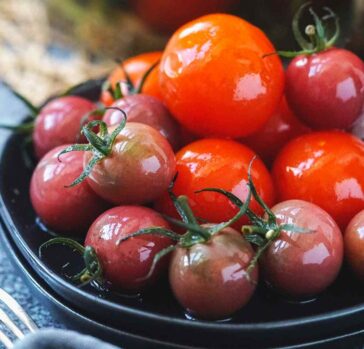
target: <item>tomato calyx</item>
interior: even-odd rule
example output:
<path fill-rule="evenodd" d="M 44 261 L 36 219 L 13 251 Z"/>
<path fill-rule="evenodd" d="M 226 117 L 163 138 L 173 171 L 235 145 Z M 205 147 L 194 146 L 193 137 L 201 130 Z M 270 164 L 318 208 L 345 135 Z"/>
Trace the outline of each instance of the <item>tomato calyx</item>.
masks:
<path fill-rule="evenodd" d="M 301 55 L 310 55 L 324 51 L 334 46 L 340 35 L 340 25 L 338 16 L 328 7 L 322 7 L 326 14 L 320 18 L 310 5 L 312 4 L 309 2 L 304 4 L 299 8 L 294 17 L 292 23 L 292 30 L 295 38 L 302 50 L 298 51 L 278 51 L 264 56 L 269 56 L 275 54 L 287 58 L 294 58 Z M 303 12 L 307 8 L 315 23 L 307 25 L 305 29 L 305 36 L 301 33 L 299 25 Z M 333 33 L 329 36 L 328 25 L 328 21 L 333 20 L 334 28 Z"/>
<path fill-rule="evenodd" d="M 74 282 L 79 282 L 81 287 L 86 285 L 94 281 L 101 285 L 103 284 L 103 272 L 101 264 L 95 251 L 93 247 L 89 246 L 85 247 L 76 241 L 70 238 L 58 237 L 45 241 L 39 248 L 39 257 L 42 258 L 43 250 L 51 246 L 56 245 L 60 245 L 67 246 L 71 248 L 76 252 L 80 254 L 83 258 L 85 266 L 80 272 L 74 275 L 68 277 Z"/>
<path fill-rule="evenodd" d="M 74 180 L 71 184 L 65 187 L 69 188 L 73 187 L 83 182 L 88 177 L 95 165 L 111 154 L 112 148 L 117 136 L 126 125 L 127 117 L 126 113 L 122 109 L 115 107 L 109 107 L 106 109 L 114 109 L 120 111 L 123 115 L 123 119 L 119 125 L 109 134 L 108 128 L 105 122 L 101 120 L 95 120 L 88 123 L 82 127 L 82 133 L 90 143 L 88 144 L 75 144 L 68 147 L 58 154 L 58 160 L 61 161 L 61 155 L 74 151 L 88 151 L 92 152 L 93 156 L 90 161 L 84 169 L 79 177 Z M 99 134 L 97 134 L 92 130 L 97 126 L 99 129 Z"/>
<path fill-rule="evenodd" d="M 109 80 L 105 80 L 102 86 L 102 92 L 108 92 L 112 96 L 114 100 L 120 99 L 128 95 L 140 94 L 147 79 L 153 70 L 161 61 L 158 60 L 148 68 L 148 69 L 144 74 L 138 84 L 134 84 L 129 74 L 125 68 L 122 62 L 120 63 L 118 62 L 125 76 L 125 80 L 117 82 L 114 89 Z"/>
<path fill-rule="evenodd" d="M 252 223 L 252 225 L 246 225 L 242 226 L 241 230 L 246 240 L 258 247 L 255 255 L 252 259 L 247 269 L 248 276 L 249 276 L 256 266 L 259 260 L 272 243 L 279 237 L 282 231 L 285 231 L 295 233 L 313 233 L 313 231 L 302 228 L 293 224 L 278 224 L 277 218 L 258 193 L 253 183 L 250 173 L 248 173 L 249 186 L 254 198 L 263 209 L 267 218 L 260 217 L 251 210 L 247 209 L 246 214 Z"/>

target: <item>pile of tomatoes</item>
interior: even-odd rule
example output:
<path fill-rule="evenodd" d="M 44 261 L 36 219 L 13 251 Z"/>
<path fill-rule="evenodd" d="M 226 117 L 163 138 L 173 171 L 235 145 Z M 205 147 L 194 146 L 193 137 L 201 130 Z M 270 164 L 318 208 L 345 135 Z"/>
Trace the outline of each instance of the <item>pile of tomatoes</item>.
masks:
<path fill-rule="evenodd" d="M 147 291 L 151 287 L 157 287 L 162 274 L 168 271 L 171 289 L 177 300 L 192 316 L 213 320 L 226 318 L 244 306 L 252 296 L 259 280 L 275 291 L 291 299 L 309 299 L 321 293 L 336 279 L 345 257 L 355 276 L 364 279 L 364 143 L 360 140 L 362 125 L 361 115 L 364 104 L 364 62 L 353 53 L 333 46 L 338 33 L 328 34 L 328 21 L 337 29 L 337 18 L 329 9 L 322 19 L 311 9 L 306 8 L 313 16 L 315 23 L 297 38 L 302 47 L 301 52 L 277 52 L 293 58 L 285 71 L 275 48 L 262 30 L 240 18 L 225 14 L 207 15 L 184 25 L 173 34 L 163 52 L 146 53 L 126 60 L 111 73 L 105 84 L 98 105 L 81 97 L 67 96 L 55 98 L 37 112 L 33 132 L 34 151 L 39 160 L 31 179 L 30 196 L 35 211 L 45 225 L 62 236 L 79 236 L 85 243 L 77 249 L 85 256 L 85 267 L 80 275 L 80 281 L 107 281 L 116 289 L 133 292 Z M 47 243 L 71 243 L 66 238 L 56 238 Z"/>

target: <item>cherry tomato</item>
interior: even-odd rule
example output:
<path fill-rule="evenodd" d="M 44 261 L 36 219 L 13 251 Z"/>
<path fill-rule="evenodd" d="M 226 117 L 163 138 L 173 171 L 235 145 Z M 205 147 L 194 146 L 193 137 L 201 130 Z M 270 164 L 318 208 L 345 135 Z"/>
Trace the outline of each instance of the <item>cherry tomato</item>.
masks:
<path fill-rule="evenodd" d="M 276 111 L 264 126 L 258 131 L 252 135 L 245 138 L 241 139 L 242 143 L 246 144 L 258 154 L 269 167 L 277 155 L 284 145 L 298 136 L 308 132 L 311 130 L 301 123 L 296 117 L 287 105 L 286 98 L 284 97 Z"/>
<path fill-rule="evenodd" d="M 278 291 L 291 297 L 300 298 L 305 298 L 314 296 L 326 289 L 336 278 L 342 265 L 343 255 L 343 239 L 340 229 L 330 215 L 319 207 L 311 203 L 299 200 L 289 200 L 276 205 L 271 209 L 277 218 L 277 224 L 292 224 L 311 232 L 301 233 L 282 231 L 277 239 L 268 247 L 261 261 L 262 274 L 266 281 Z"/>
<path fill-rule="evenodd" d="M 232 10 L 239 0 L 179 0 L 175 1 L 165 0 L 131 0 L 130 4 L 140 18 L 149 26 L 156 31 L 168 33 L 172 32 L 187 22 L 206 14 L 226 12 Z"/>
<path fill-rule="evenodd" d="M 315 129 L 329 129 L 334 128 L 345 129 L 349 128 L 360 115 L 364 101 L 364 64 L 360 58 L 351 52 L 343 49 L 332 48 L 309 56 L 299 56 L 292 60 L 288 67 L 286 74 L 286 94 L 288 102 L 295 114 L 304 122 L 309 126 Z"/>
<path fill-rule="evenodd" d="M 277 157 L 273 166 L 273 177 L 278 194 L 280 200 L 300 199 L 314 203 L 329 213 L 343 230 L 354 215 L 364 208 L 364 143 L 356 137 L 340 131 L 329 131 L 325 132 L 316 132 L 304 135 L 288 143 Z"/>
<path fill-rule="evenodd" d="M 93 192 L 89 185 L 85 181 L 75 188 L 65 188 L 82 170 L 84 153 L 80 152 L 74 152 L 62 155 L 58 161 L 58 155 L 67 145 L 57 147 L 46 154 L 38 164 L 33 173 L 30 188 L 30 196 L 33 207 L 37 214 L 48 227 L 60 233 L 78 235 L 85 234 L 95 218 L 107 208 L 107 204 Z"/>
<path fill-rule="evenodd" d="M 41 110 L 35 121 L 35 124 L 33 134 L 33 141 L 35 153 L 38 159 L 44 156 L 47 152 L 60 145 L 79 142 L 85 139 L 80 136 L 81 127 L 85 117 L 89 113 L 97 108 L 93 102 L 83 98 L 75 96 L 67 96 L 57 98 L 47 103 Z M 97 117 L 91 115 L 86 121 L 89 121 Z"/>
<path fill-rule="evenodd" d="M 87 178 L 88 183 L 96 193 L 106 200 L 118 205 L 125 204 L 142 204 L 150 202 L 156 199 L 167 189 L 175 174 L 175 157 L 172 149 L 169 143 L 160 133 L 150 126 L 144 124 L 129 122 L 117 136 L 110 155 L 105 158 L 95 166 L 90 174 Z M 92 156 L 90 152 L 85 152 L 85 167 L 90 161 Z"/>
<path fill-rule="evenodd" d="M 364 281 L 364 237 L 363 233 L 364 229 L 364 210 L 358 213 L 350 222 L 346 230 L 344 235 L 344 239 L 345 257 L 347 262 L 354 273 L 360 280 Z"/>
<path fill-rule="evenodd" d="M 150 67 L 161 59 L 162 52 L 148 52 L 130 58 L 122 62 L 124 69 L 120 66 L 117 67 L 113 70 L 108 78 L 112 88 L 115 89 L 117 83 L 126 81 L 124 70 L 127 72 L 135 86 L 139 85 L 143 77 Z M 150 95 L 162 100 L 159 84 L 158 75 L 158 67 L 156 67 L 150 74 L 143 85 L 142 92 L 148 95 Z M 106 106 L 110 106 L 112 104 L 114 99 L 108 91 L 104 91 L 101 96 L 101 100 Z"/>
<path fill-rule="evenodd" d="M 247 177 L 249 165 L 255 154 L 252 150 L 243 145 L 231 140 L 213 139 L 204 139 L 195 142 L 181 149 L 176 155 L 178 176 L 173 189 L 176 195 L 186 195 L 189 199 L 189 204 L 197 216 L 212 223 L 217 223 L 228 220 L 237 213 L 237 208 L 225 197 L 217 193 L 212 192 L 196 193 L 196 191 L 207 188 L 219 188 L 231 192 L 243 201 L 248 197 Z M 268 171 L 261 160 L 256 159 L 252 167 L 251 175 L 258 192 L 269 206 L 273 204 L 275 196 L 272 180 Z M 168 195 L 166 193 L 156 204 L 156 208 L 169 215 L 175 216 L 176 212 Z M 259 215 L 264 210 L 253 199 L 249 207 Z M 241 223 L 248 222 L 244 216 L 235 227 L 240 227 Z"/>
<path fill-rule="evenodd" d="M 114 287 L 125 290 L 137 291 L 145 287 L 157 279 L 166 266 L 167 259 L 163 259 L 159 261 L 150 278 L 142 279 L 147 276 L 151 268 L 154 257 L 158 252 L 172 244 L 171 240 L 163 236 L 155 235 L 146 235 L 130 238 L 129 240 L 119 243 L 118 240 L 131 234 L 141 229 L 157 226 L 169 229 L 168 223 L 156 212 L 146 207 L 130 206 L 121 206 L 110 209 L 97 218 L 88 231 L 85 242 L 85 246 L 91 246 L 94 248 L 103 268 L 104 277 L 111 282 Z"/>
<path fill-rule="evenodd" d="M 275 51 L 274 47 L 262 31 L 244 20 L 234 16 L 222 14 L 215 14 L 202 17 L 181 27 L 171 38 L 163 54 L 160 66 L 160 80 L 163 97 L 169 109 L 179 122 L 193 133 L 203 136 L 234 137 L 232 138 L 244 137 L 257 131 L 262 127 L 277 108 L 283 94 L 284 78 L 283 68 L 279 57 L 273 55 L 263 58 L 264 55 Z"/>
<path fill-rule="evenodd" d="M 113 107 L 122 109 L 127 115 L 128 122 L 138 122 L 149 125 L 157 130 L 165 137 L 166 137 L 174 149 L 178 149 L 180 143 L 179 136 L 179 127 L 170 114 L 168 110 L 162 102 L 154 97 L 142 94 L 128 95 L 121 99 L 116 100 L 112 105 Z M 124 117 L 120 111 L 112 109 L 108 109 L 104 115 L 103 120 L 108 126 L 112 126 L 120 124 Z"/>
<path fill-rule="evenodd" d="M 169 273 L 170 285 L 175 296 L 184 308 L 193 315 L 200 318 L 216 320 L 226 318 L 244 306 L 250 299 L 254 292 L 258 279 L 258 267 L 254 268 L 248 279 L 247 268 L 254 255 L 254 251 L 248 242 L 235 230 L 231 228 L 226 228 L 211 238 L 208 243 L 196 244 L 189 249 L 177 247 L 172 256 Z"/>

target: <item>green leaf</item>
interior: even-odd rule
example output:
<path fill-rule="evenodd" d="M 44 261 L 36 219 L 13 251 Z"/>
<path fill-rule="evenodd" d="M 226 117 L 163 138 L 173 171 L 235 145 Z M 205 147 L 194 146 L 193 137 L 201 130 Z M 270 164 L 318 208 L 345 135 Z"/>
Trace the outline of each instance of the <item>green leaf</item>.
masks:
<path fill-rule="evenodd" d="M 260 247 L 264 246 L 266 242 L 266 239 L 260 235 L 258 234 L 247 234 L 243 237 L 249 242 Z"/>
<path fill-rule="evenodd" d="M 150 227 L 152 228 L 147 228 L 139 230 L 124 237 L 120 238 L 116 241 L 116 245 L 118 245 L 123 242 L 128 240 L 131 238 L 140 236 L 145 235 L 159 235 L 167 237 L 174 241 L 179 241 L 181 237 L 180 235 L 171 230 L 167 229 L 163 227 Z"/>
<path fill-rule="evenodd" d="M 304 228 L 291 224 L 282 224 L 278 226 L 280 227 L 278 228 L 282 231 L 284 230 L 285 231 L 297 233 L 313 233 L 316 231 L 309 229 Z"/>

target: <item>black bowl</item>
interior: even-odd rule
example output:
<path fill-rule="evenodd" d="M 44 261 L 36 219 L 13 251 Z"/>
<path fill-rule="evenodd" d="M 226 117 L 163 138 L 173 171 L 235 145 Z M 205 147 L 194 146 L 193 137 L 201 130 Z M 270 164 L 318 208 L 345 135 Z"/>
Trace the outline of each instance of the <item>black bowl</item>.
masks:
<path fill-rule="evenodd" d="M 94 319 L 108 328 L 118 329 L 133 336 L 139 336 L 168 343 L 168 347 L 183 345 L 190 347 L 219 348 L 265 348 L 304 345 L 310 345 L 314 342 L 324 342 L 334 337 L 340 337 L 359 332 L 364 329 L 364 298 L 361 288 L 347 272 L 343 271 L 334 285 L 318 298 L 306 303 L 290 302 L 276 296 L 261 286 L 249 304 L 230 319 L 220 322 L 211 322 L 187 319 L 182 309 L 173 298 L 166 282 L 162 282 L 158 287 L 138 296 L 123 295 L 100 290 L 90 286 L 81 289 L 72 284 L 64 275 L 61 266 L 75 257 L 68 249 L 57 249 L 45 254 L 42 260 L 38 257 L 38 247 L 50 237 L 36 222 L 36 217 L 29 200 L 28 190 L 32 168 L 27 166 L 23 158 L 23 144 L 21 135 L 12 135 L 8 132 L 0 131 L 0 216 L 5 232 L 31 270 L 54 293 L 59 300 L 86 317 Z M 26 117 L 26 113 L 5 87 L 0 85 L 1 123 L 7 115 L 9 122 L 19 123 Z M 97 98 L 100 88 L 100 82 L 94 80 L 77 90 L 77 94 L 93 99 Z"/>

